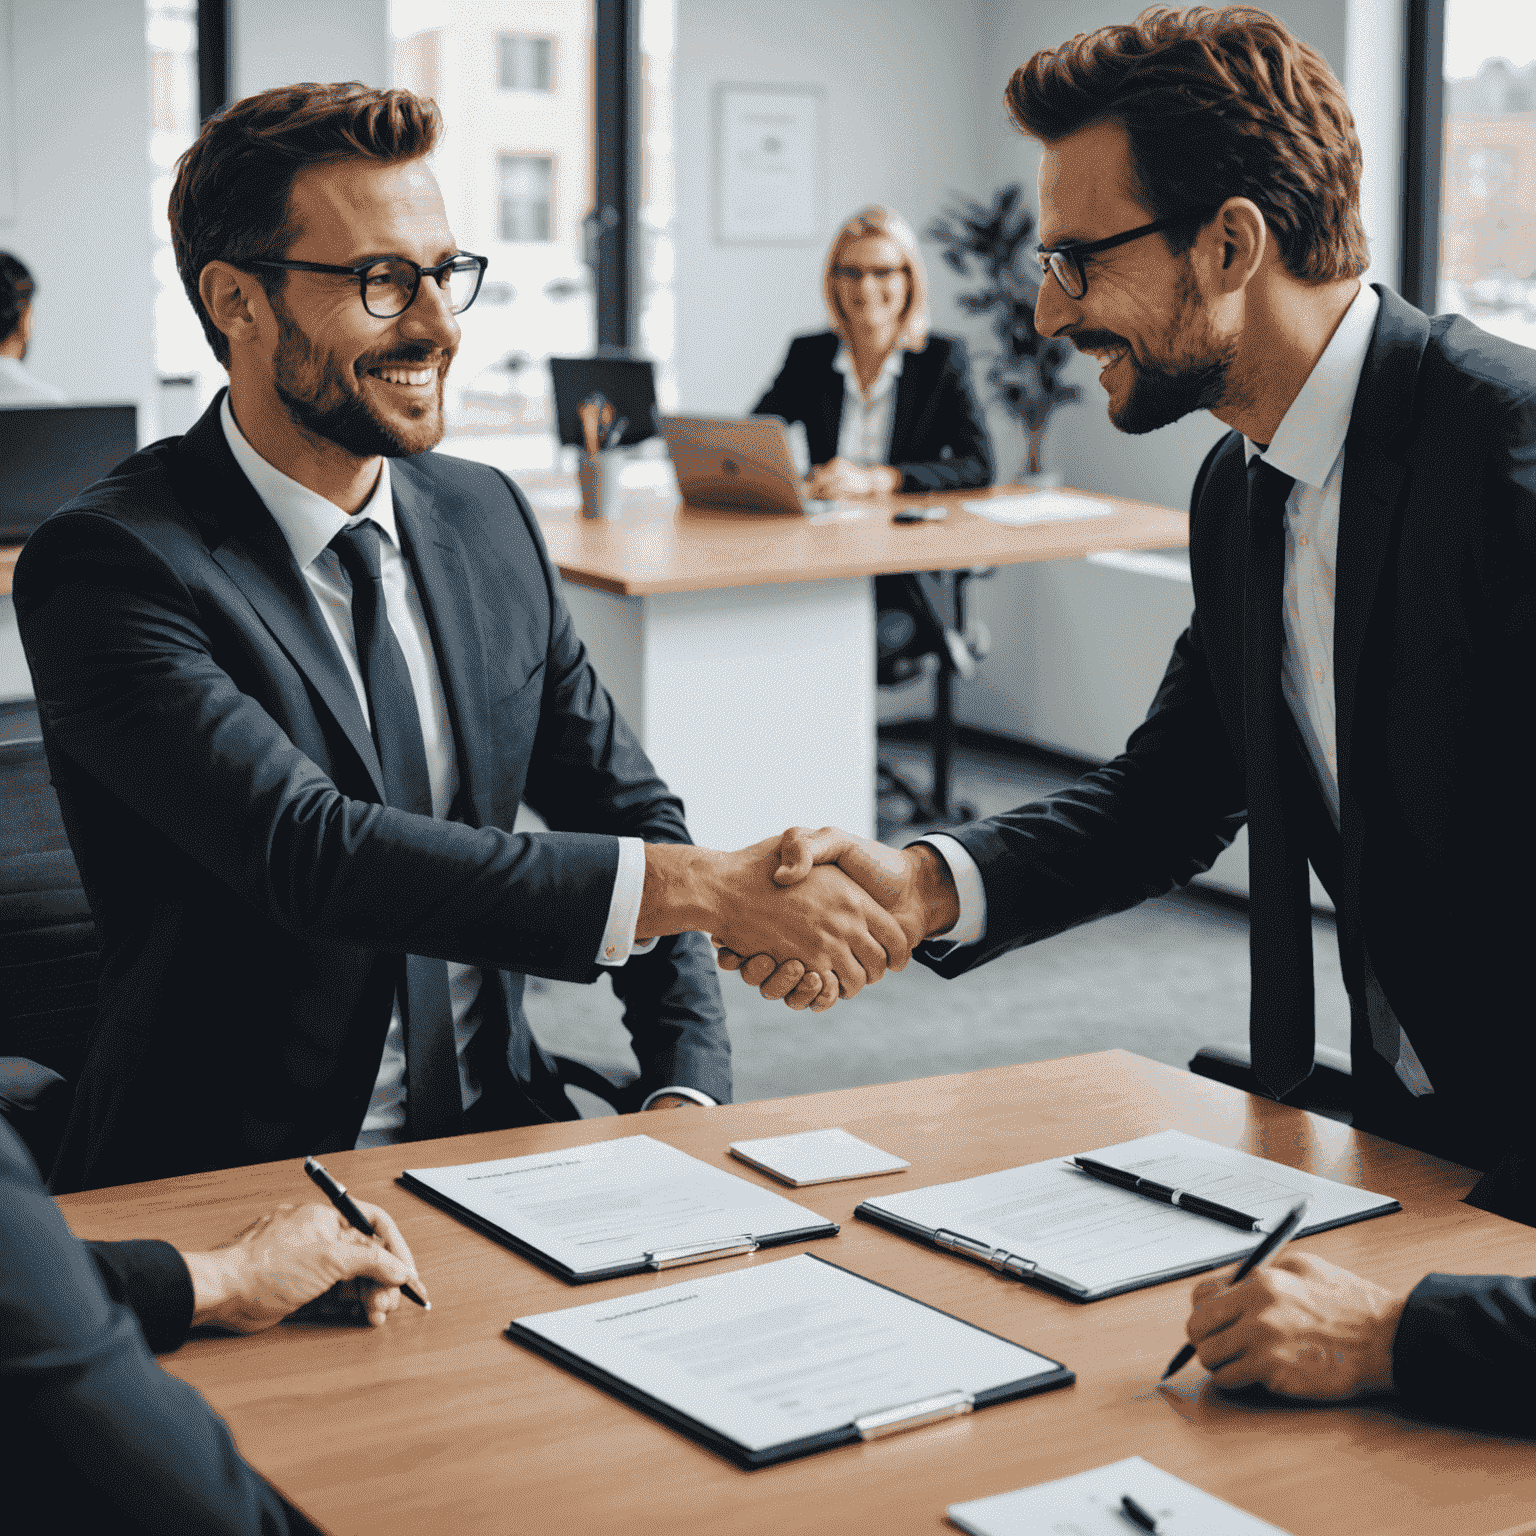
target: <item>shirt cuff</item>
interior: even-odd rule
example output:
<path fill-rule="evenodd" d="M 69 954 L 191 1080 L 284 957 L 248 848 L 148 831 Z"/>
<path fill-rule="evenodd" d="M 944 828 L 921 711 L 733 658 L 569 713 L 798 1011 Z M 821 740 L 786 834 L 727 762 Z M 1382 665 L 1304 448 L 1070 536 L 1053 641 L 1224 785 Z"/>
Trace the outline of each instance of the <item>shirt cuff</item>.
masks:
<path fill-rule="evenodd" d="M 643 840 L 632 837 L 620 837 L 618 865 L 607 920 L 596 957 L 597 965 L 611 967 L 623 966 L 632 956 L 649 953 L 659 940 L 653 938 L 640 945 L 635 942 L 636 925 L 643 895 L 646 863 Z"/>
<path fill-rule="evenodd" d="M 979 942 L 986 930 L 986 894 L 980 870 L 973 858 L 960 842 L 940 833 L 919 840 L 935 849 L 947 864 L 955 884 L 959 905 L 959 917 L 955 924 L 943 934 L 934 936 L 930 943 L 942 945 L 964 945 Z"/>
<path fill-rule="evenodd" d="M 646 1097 L 641 1106 L 641 1113 L 649 1109 L 654 1100 L 662 1096 L 673 1095 L 685 1098 L 705 1107 L 716 1107 L 718 1102 L 706 1093 L 690 1087 L 680 1086 L 668 1086 L 657 1089 Z"/>

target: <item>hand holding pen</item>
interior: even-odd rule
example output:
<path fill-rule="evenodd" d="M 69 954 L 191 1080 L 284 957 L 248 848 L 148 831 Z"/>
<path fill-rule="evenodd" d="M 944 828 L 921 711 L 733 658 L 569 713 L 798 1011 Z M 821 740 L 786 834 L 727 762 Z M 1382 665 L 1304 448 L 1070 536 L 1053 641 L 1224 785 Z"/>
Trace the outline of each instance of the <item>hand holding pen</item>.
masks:
<path fill-rule="evenodd" d="M 1245 1259 L 1233 1276 L 1228 1288 L 1235 1287 L 1256 1270 L 1273 1259 L 1303 1224 L 1310 1201 L 1303 1199 L 1287 1213 L 1281 1221 Z M 1161 1379 L 1166 1380 L 1184 1367 L 1197 1354 L 1194 1344 L 1185 1344 L 1170 1362 Z"/>
<path fill-rule="evenodd" d="M 379 1240 L 376 1226 L 348 1195 L 345 1188 L 332 1178 L 321 1164 L 312 1156 L 305 1159 L 304 1171 L 321 1190 L 336 1209 L 354 1229 L 371 1239 Z M 400 1289 L 404 1296 L 426 1310 L 431 1310 L 431 1303 L 409 1284 L 401 1284 Z M 387 1214 L 375 1208 L 383 1221 L 389 1221 Z M 404 1247 L 404 1241 L 395 1231 L 400 1246 Z"/>

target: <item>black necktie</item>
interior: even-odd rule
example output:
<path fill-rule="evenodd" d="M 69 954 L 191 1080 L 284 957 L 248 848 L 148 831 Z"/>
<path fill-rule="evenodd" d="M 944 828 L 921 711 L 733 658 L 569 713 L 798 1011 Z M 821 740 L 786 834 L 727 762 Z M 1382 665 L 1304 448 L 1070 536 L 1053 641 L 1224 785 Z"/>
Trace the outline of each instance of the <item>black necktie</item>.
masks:
<path fill-rule="evenodd" d="M 386 803 L 393 807 L 431 816 L 431 790 L 416 699 L 404 655 L 388 619 L 381 579 L 379 528 L 367 521 L 336 534 L 331 543 L 351 581 L 354 640 L 370 708 L 372 730 L 384 777 Z M 446 962 L 408 954 L 398 990 L 403 1007 L 407 1061 L 407 1135 L 419 1139 L 456 1134 L 462 1129 L 462 1102 L 454 1040 Z"/>
<path fill-rule="evenodd" d="M 1253 1069 L 1263 1088 L 1278 1099 L 1310 1075 L 1314 1053 L 1312 938 L 1307 859 L 1297 812 L 1286 813 L 1283 758 L 1294 750 L 1285 721 L 1286 704 L 1281 691 L 1285 506 L 1294 481 L 1255 455 L 1248 464 L 1248 553 L 1244 599 L 1245 751 L 1249 844 L 1251 1000 L 1250 1041 Z"/>

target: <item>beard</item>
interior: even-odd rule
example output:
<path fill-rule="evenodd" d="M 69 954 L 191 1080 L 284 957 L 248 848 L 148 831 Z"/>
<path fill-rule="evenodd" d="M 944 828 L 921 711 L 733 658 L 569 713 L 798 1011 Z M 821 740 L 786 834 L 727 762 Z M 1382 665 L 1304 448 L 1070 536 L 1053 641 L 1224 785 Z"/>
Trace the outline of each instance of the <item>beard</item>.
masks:
<path fill-rule="evenodd" d="M 1126 434 L 1141 435 L 1168 425 L 1199 409 L 1212 409 L 1228 399 L 1228 373 L 1236 355 L 1236 340 L 1217 336 L 1189 276 L 1185 275 L 1164 356 L 1138 359 L 1124 339 L 1107 332 L 1084 332 L 1071 338 L 1082 351 L 1115 346 L 1125 349 L 1125 361 L 1133 374 L 1130 388 L 1118 408 L 1111 404 L 1109 413 L 1112 424 Z"/>
<path fill-rule="evenodd" d="M 404 346 L 359 360 L 354 371 L 359 377 L 369 369 L 387 366 L 407 367 L 438 359 L 436 397 L 407 424 L 397 425 L 378 415 L 359 384 L 350 384 L 335 364 L 274 301 L 273 306 L 280 330 L 273 364 L 274 390 L 298 428 L 334 444 L 358 458 L 411 456 L 435 448 L 444 435 L 443 388 L 449 357 L 428 343 Z"/>

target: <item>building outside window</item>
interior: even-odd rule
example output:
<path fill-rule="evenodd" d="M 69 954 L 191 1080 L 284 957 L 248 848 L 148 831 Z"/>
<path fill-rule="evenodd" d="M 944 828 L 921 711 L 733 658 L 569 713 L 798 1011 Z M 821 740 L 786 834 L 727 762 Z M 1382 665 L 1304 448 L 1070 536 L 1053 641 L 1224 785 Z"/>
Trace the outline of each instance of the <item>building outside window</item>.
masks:
<path fill-rule="evenodd" d="M 1463 313 L 1485 329 L 1528 346 L 1536 346 L 1536 7 L 1511 7 L 1499 0 L 1449 0 L 1445 11 L 1443 148 L 1438 310 Z"/>
<path fill-rule="evenodd" d="M 552 90 L 553 38 L 512 34 L 503 34 L 498 38 L 499 86 L 502 91 L 532 91 L 547 92 Z"/>
<path fill-rule="evenodd" d="M 551 203 L 553 180 L 553 162 L 549 157 L 503 154 L 498 157 L 498 220 L 501 240 L 508 243 L 549 241 L 552 229 Z"/>

